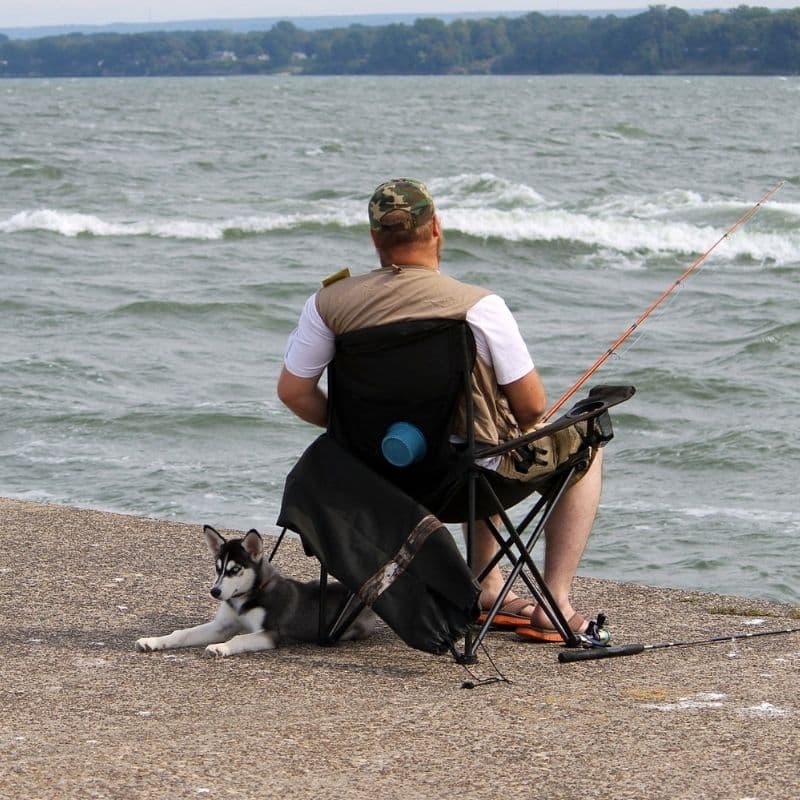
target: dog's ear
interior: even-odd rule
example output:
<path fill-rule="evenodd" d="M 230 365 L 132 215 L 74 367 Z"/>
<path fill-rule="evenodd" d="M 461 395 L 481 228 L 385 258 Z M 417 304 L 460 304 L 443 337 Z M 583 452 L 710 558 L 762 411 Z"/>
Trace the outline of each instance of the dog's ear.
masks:
<path fill-rule="evenodd" d="M 203 531 L 209 548 L 212 554 L 216 558 L 221 548 L 225 542 L 224 538 L 216 529 L 209 525 L 204 525 Z"/>
<path fill-rule="evenodd" d="M 263 554 L 263 541 L 257 530 L 251 529 L 246 535 L 242 541 L 242 545 L 248 555 L 253 561 L 257 562 L 261 561 Z"/>

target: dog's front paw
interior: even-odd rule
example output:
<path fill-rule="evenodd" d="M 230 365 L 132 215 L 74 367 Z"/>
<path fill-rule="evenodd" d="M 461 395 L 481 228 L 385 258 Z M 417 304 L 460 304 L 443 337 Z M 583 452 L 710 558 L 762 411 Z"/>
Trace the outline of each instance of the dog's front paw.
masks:
<path fill-rule="evenodd" d="M 136 650 L 140 652 L 152 652 L 157 650 L 164 649 L 162 642 L 160 637 L 145 637 L 137 640 L 135 644 Z"/>
<path fill-rule="evenodd" d="M 206 646 L 205 651 L 206 655 L 218 657 L 226 657 L 232 655 L 232 650 L 227 643 L 217 643 Z"/>

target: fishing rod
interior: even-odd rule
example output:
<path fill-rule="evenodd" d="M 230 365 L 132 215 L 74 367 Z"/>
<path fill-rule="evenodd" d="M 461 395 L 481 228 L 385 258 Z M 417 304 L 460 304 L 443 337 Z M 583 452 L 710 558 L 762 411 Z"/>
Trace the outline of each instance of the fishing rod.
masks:
<path fill-rule="evenodd" d="M 606 647 L 594 647 L 582 650 L 566 650 L 560 653 L 558 659 L 560 663 L 568 663 L 633 655 L 648 651 L 677 647 L 695 646 L 721 642 L 726 642 L 757 637 L 796 633 L 800 632 L 800 627 L 752 632 L 721 636 L 698 640 L 666 642 L 651 644 L 634 644 Z"/>
<path fill-rule="evenodd" d="M 543 422 L 547 420 L 571 398 L 581 387 L 616 351 L 642 324 L 659 305 L 699 267 L 718 245 L 733 234 L 737 229 L 745 224 L 784 184 L 783 179 L 772 188 L 756 203 L 750 208 L 680 275 L 636 320 L 611 346 L 546 413 L 543 418 Z"/>

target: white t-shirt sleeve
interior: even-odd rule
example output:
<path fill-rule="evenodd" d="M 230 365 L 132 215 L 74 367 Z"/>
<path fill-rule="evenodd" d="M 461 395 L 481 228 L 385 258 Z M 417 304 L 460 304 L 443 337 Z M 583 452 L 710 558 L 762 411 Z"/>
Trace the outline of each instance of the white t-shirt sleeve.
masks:
<path fill-rule="evenodd" d="M 493 294 L 483 298 L 469 310 L 466 317 L 475 337 L 477 352 L 482 359 L 493 368 L 498 384 L 502 386 L 513 382 L 525 376 L 534 368 L 534 364 L 515 319 L 502 298 Z"/>
<path fill-rule="evenodd" d="M 289 372 L 298 377 L 305 378 L 316 378 L 321 374 L 332 359 L 335 351 L 335 336 L 323 321 L 316 307 L 316 295 L 312 295 L 305 303 L 296 327 L 289 337 L 284 357 L 284 365 Z"/>

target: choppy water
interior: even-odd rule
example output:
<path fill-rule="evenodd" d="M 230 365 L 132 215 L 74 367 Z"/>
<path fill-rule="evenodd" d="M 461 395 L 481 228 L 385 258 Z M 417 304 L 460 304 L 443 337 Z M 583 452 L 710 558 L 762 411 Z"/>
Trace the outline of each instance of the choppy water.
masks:
<path fill-rule="evenodd" d="M 795 414 L 800 386 L 800 130 L 793 110 L 800 100 L 800 79 L 543 77 L 309 78 L 272 78 L 0 81 L 0 491 L 2 495 L 273 532 L 284 475 L 316 432 L 291 417 L 273 396 L 285 340 L 305 298 L 325 275 L 345 265 L 362 272 L 375 264 L 365 225 L 366 200 L 376 183 L 396 173 L 415 175 L 430 183 L 448 234 L 444 270 L 499 291 L 515 312 L 553 400 L 573 382 L 687 266 L 779 179 L 788 181 L 779 194 L 718 249 L 642 330 L 643 336 L 604 366 L 593 382 L 631 382 L 639 393 L 615 415 L 617 439 L 609 446 L 603 507 L 582 570 L 586 574 L 797 602 L 800 583 L 800 515 L 796 498 L 800 438 Z"/>

